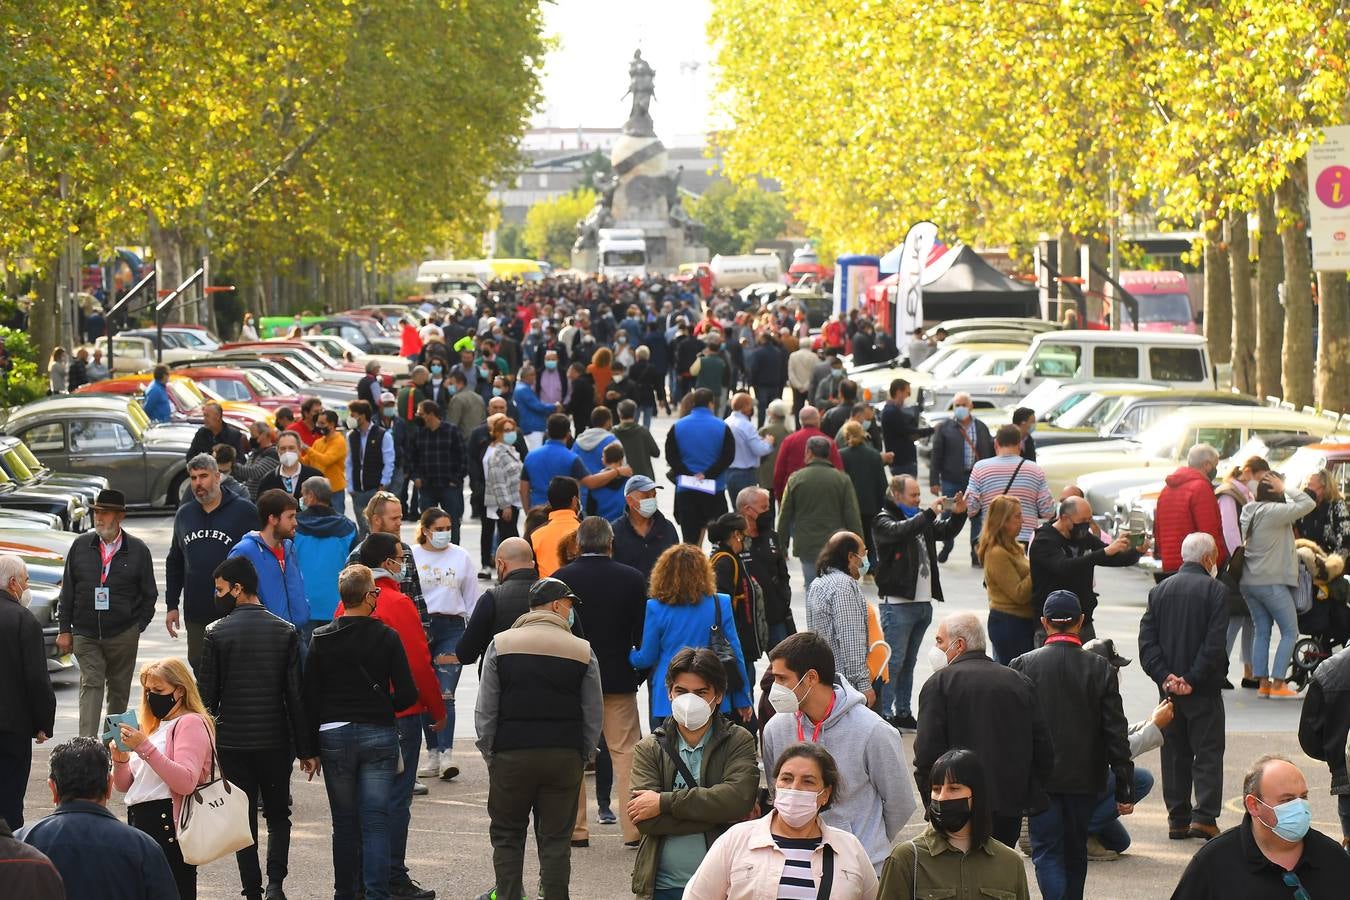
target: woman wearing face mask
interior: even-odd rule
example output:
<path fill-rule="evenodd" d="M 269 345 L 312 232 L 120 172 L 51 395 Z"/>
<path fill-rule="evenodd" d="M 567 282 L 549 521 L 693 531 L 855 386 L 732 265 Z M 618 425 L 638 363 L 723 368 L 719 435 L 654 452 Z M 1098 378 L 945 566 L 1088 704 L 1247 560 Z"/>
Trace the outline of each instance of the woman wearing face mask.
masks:
<path fill-rule="evenodd" d="M 491 442 L 483 455 L 485 516 L 482 521 L 480 549 L 481 564 L 490 571 L 494 564 L 493 554 L 498 543 L 506 538 L 517 536 L 520 507 L 520 481 L 523 467 L 519 452 L 516 447 L 519 434 L 515 421 L 503 415 L 493 415 L 488 422 Z"/>
<path fill-rule="evenodd" d="M 1293 524 L 1314 508 L 1316 501 L 1304 491 L 1286 490 L 1283 479 L 1271 471 L 1260 477 L 1254 500 L 1243 507 L 1240 520 L 1246 550 L 1240 588 L 1251 612 L 1254 623 L 1253 654 L 1253 673 L 1261 682 L 1258 692 L 1259 698 L 1300 699 L 1300 694 L 1285 685 L 1284 676 L 1290 664 L 1294 642 L 1298 635 L 1297 615 L 1293 593 L 1298 581 L 1299 562 L 1295 553 Z M 1273 623 L 1279 626 L 1280 636 L 1273 665 L 1270 660 L 1270 640 Z"/>
<path fill-rule="evenodd" d="M 859 535 L 846 531 L 838 531 L 828 539 L 816 562 L 818 575 L 811 585 L 806 598 L 808 629 L 821 635 L 830 646 L 839 672 L 859 693 L 863 694 L 869 707 L 875 707 L 877 698 L 867 660 L 867 604 L 858 581 L 868 567 L 864 542 Z"/>
<path fill-rule="evenodd" d="M 1244 541 L 1240 519 L 1242 508 L 1254 499 L 1258 479 L 1271 469 L 1266 460 L 1258 456 L 1252 456 L 1239 468 L 1235 468 L 1227 475 L 1216 489 L 1223 537 L 1227 552 L 1226 558 L 1231 560 L 1233 553 Z M 1226 643 L 1226 658 L 1231 656 L 1235 642 L 1241 636 L 1240 654 L 1243 667 L 1242 688 L 1257 689 L 1260 683 L 1252 674 L 1252 646 L 1254 626 L 1250 611 L 1236 579 L 1224 567 L 1220 572 L 1219 578 L 1228 590 L 1229 608 L 1229 620 Z M 1231 689 L 1231 681 L 1225 681 L 1225 689 Z"/>
<path fill-rule="evenodd" d="M 898 844 L 884 863 L 878 895 L 879 900 L 907 900 L 915 896 L 953 896 L 967 885 L 978 885 L 987 895 L 1027 900 L 1030 895 L 1024 866 L 1018 853 L 991 837 L 992 820 L 985 769 L 973 751 L 957 748 L 944 753 L 932 766 L 930 800 L 927 811 L 928 827 L 916 839 Z"/>
<path fill-rule="evenodd" d="M 1021 505 L 1016 498 L 1005 495 L 994 498 L 985 512 L 986 521 L 977 548 L 977 555 L 985 570 L 985 583 L 989 600 L 988 630 L 996 662 L 1006 665 L 1014 658 L 1033 649 L 1037 620 L 1031 604 L 1032 585 L 1029 562 L 1018 538 L 1022 525 Z"/>
<path fill-rule="evenodd" d="M 463 669 L 454 653 L 479 596 L 479 584 L 476 568 L 468 553 L 451 542 L 451 519 L 444 510 L 434 507 L 423 512 L 419 522 L 412 551 L 426 607 L 430 616 L 430 642 L 432 659 L 446 704 L 446 728 L 442 731 L 443 739 L 430 729 L 425 730 L 429 760 L 440 770 L 437 774 L 446 781 L 459 775 L 458 768 L 449 764 L 453 747 L 455 712 L 454 695 Z"/>
<path fill-rule="evenodd" d="M 630 663 L 638 670 L 659 673 L 667 670 L 673 657 L 683 648 L 708 647 L 711 633 L 720 612 L 722 631 L 733 652 L 737 670 L 735 679 L 720 695 L 719 710 L 729 715 L 733 708 L 742 722 L 748 722 L 752 716 L 750 685 L 730 597 L 715 591 L 715 581 L 710 561 L 697 546 L 681 543 L 664 550 L 653 568 L 649 583 L 651 596 L 646 606 L 642 646 L 630 653 Z M 657 690 L 652 699 L 652 723 L 655 728 L 671 714 L 671 701 Z"/>
<path fill-rule="evenodd" d="M 754 738 L 744 729 L 715 714 L 727 690 L 725 669 L 714 652 L 705 648 L 684 648 L 674 655 L 665 674 L 665 695 L 672 712 L 634 748 L 628 811 L 641 836 L 630 887 L 639 900 L 676 900 L 687 895 L 686 887 L 719 834 L 749 815 L 760 785 Z"/>
<path fill-rule="evenodd" d="M 878 896 L 877 877 L 863 845 L 851 833 L 825 824 L 820 816 L 842 790 L 842 780 L 836 762 L 822 746 L 812 743 L 797 743 L 786 748 L 775 763 L 771 776 L 775 788 L 773 809 L 762 817 L 733 826 L 713 844 L 684 894 L 685 900 L 757 900 L 766 896 L 786 900 L 869 900 Z"/>
<path fill-rule="evenodd" d="M 713 545 L 712 562 L 717 593 L 731 597 L 736 627 L 750 680 L 755 680 L 755 663 L 768 648 L 768 627 L 763 608 L 762 591 L 746 571 L 744 553 L 747 542 L 746 534 L 747 524 L 743 516 L 736 513 L 727 513 L 708 524 L 708 538 Z"/>
<path fill-rule="evenodd" d="M 172 871 L 181 898 L 192 900 L 197 896 L 197 867 L 184 862 L 176 837 L 176 824 L 184 797 L 192 794 L 199 784 L 211 780 L 215 726 L 186 663 L 176 658 L 167 658 L 147 664 L 141 671 L 142 700 L 137 715 L 140 729 L 121 724 L 118 738 L 130 751 L 119 750 L 116 741 L 109 741 L 115 787 L 125 795 L 129 824 L 151 836 L 162 849 Z"/>
<path fill-rule="evenodd" d="M 1303 485 L 1303 490 L 1316 501 L 1317 505 L 1296 524 L 1298 536 L 1316 542 L 1323 551 L 1329 554 L 1338 554 L 1345 558 L 1350 556 L 1350 513 L 1333 478 L 1327 470 L 1321 469 L 1308 475 Z"/>

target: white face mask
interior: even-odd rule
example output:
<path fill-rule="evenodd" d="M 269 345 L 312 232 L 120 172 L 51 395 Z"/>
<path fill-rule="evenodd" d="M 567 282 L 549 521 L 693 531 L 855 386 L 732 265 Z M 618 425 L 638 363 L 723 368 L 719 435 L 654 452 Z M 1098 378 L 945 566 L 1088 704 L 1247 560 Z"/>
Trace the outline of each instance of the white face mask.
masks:
<path fill-rule="evenodd" d="M 282 467 L 290 469 L 295 466 L 299 461 L 299 454 L 294 451 L 284 451 L 279 454 L 279 459 Z"/>
<path fill-rule="evenodd" d="M 935 673 L 946 667 L 949 663 L 946 653 L 940 648 L 934 645 L 928 651 L 930 666 Z"/>
<path fill-rule="evenodd" d="M 446 531 L 442 532 L 432 532 L 430 535 L 430 542 L 432 547 L 436 549 L 444 549 L 450 546 L 452 536 L 451 532 Z"/>
<path fill-rule="evenodd" d="M 359 424 L 359 420 L 355 417 L 350 416 L 346 419 L 348 430 L 357 430 Z"/>
<path fill-rule="evenodd" d="M 801 828 L 818 815 L 820 792 L 816 792 L 779 788 L 775 790 L 774 808 L 785 823 L 794 828 Z"/>
<path fill-rule="evenodd" d="M 652 517 L 657 511 L 658 503 L 657 498 L 644 498 L 640 500 L 638 511 L 643 517 L 648 518 Z"/>
<path fill-rule="evenodd" d="M 696 694 L 686 693 L 673 698 L 671 705 L 672 709 L 672 715 L 678 724 L 692 731 L 702 728 L 710 720 L 712 713 L 712 708 L 708 703 Z"/>
<path fill-rule="evenodd" d="M 793 714 L 798 711 L 800 703 L 793 689 L 774 681 L 770 688 L 769 703 L 776 713 L 785 714 Z"/>
<path fill-rule="evenodd" d="M 26 588 L 18 598 L 19 602 L 24 608 L 28 608 L 31 606 L 32 596 L 30 589 Z"/>

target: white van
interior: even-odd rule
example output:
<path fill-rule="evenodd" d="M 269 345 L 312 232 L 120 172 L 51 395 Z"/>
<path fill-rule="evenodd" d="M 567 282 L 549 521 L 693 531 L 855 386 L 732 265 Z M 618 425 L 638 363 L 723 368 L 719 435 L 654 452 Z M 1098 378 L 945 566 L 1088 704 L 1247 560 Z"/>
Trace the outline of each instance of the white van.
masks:
<path fill-rule="evenodd" d="M 1037 335 L 1021 361 L 1008 376 L 990 379 L 950 379 L 932 393 L 931 406 L 944 410 L 958 391 L 970 393 L 977 406 L 1003 406 L 1022 398 L 1045 381 L 1070 382 L 1086 381 L 1147 382 L 1194 390 L 1217 390 L 1217 378 L 1205 338 L 1201 335 L 1095 330 L 1065 330 Z"/>
<path fill-rule="evenodd" d="M 487 283 L 494 278 L 494 271 L 490 262 L 486 260 L 428 260 L 419 264 L 416 282 L 427 294 L 442 295 L 457 292 L 467 292 L 479 298 L 485 292 Z"/>

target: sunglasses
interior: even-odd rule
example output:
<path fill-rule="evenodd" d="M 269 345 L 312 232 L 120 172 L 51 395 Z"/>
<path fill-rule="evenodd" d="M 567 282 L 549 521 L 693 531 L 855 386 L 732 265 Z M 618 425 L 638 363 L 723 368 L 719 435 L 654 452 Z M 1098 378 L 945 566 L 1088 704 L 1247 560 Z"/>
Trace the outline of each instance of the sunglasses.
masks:
<path fill-rule="evenodd" d="M 1286 872 L 1283 876 L 1283 881 L 1286 886 L 1293 889 L 1293 900 L 1311 900 L 1311 896 L 1301 883 L 1297 875 L 1292 872 Z"/>

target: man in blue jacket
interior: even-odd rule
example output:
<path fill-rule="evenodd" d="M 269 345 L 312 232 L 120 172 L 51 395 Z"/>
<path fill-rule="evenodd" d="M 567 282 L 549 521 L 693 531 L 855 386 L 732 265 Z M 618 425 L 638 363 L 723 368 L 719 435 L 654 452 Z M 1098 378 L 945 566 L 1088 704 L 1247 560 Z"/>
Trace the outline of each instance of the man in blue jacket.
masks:
<path fill-rule="evenodd" d="M 339 599 L 336 575 L 322 578 L 322 573 L 336 573 L 345 568 L 348 555 L 359 542 L 359 532 L 352 521 L 334 510 L 332 503 L 333 491 L 327 477 L 316 476 L 308 479 L 301 486 L 302 508 L 296 518 L 296 528 L 293 540 L 294 553 L 301 567 L 317 574 L 305 583 L 305 595 L 309 610 L 309 619 L 301 634 L 306 644 L 314 629 L 333 620 Z"/>
<path fill-rule="evenodd" d="M 181 624 L 186 624 L 188 661 L 195 671 L 199 667 L 206 626 L 220 617 L 214 601 L 214 571 L 257 520 L 257 509 L 252 503 L 232 492 L 222 490 L 218 464 L 210 454 L 203 453 L 191 458 L 187 467 L 193 498 L 179 507 L 175 514 L 172 541 L 166 563 L 166 630 L 174 639 Z M 180 595 L 185 601 L 180 618 Z"/>
<path fill-rule="evenodd" d="M 293 539 L 296 533 L 299 503 L 286 491 L 275 487 L 260 494 L 257 505 L 260 529 L 248 532 L 231 550 L 228 557 L 243 556 L 252 562 L 259 578 L 258 596 L 267 610 L 289 622 L 301 632 L 301 653 L 302 665 L 307 652 L 310 611 L 299 561 L 294 552 Z"/>
<path fill-rule="evenodd" d="M 694 392 L 691 413 L 675 423 L 667 435 L 665 453 L 676 488 L 674 512 L 685 542 L 700 546 L 708 522 L 727 512 L 725 471 L 734 460 L 736 447 L 733 432 L 712 410 L 717 398 L 712 389 L 700 388 Z M 706 489 L 702 484 L 690 483 L 696 480 L 715 482 Z"/>
<path fill-rule="evenodd" d="M 583 488 L 590 489 L 604 486 L 616 478 L 631 476 L 631 471 L 603 468 L 593 475 L 588 472 L 586 465 L 576 453 L 565 444 L 570 430 L 571 419 L 562 413 L 549 416 L 547 427 L 548 440 L 537 450 L 532 450 L 525 459 L 521 479 L 521 498 L 524 510 L 548 504 L 548 486 L 555 476 L 564 476 L 576 479 Z"/>
<path fill-rule="evenodd" d="M 145 392 L 142 402 L 143 410 L 152 421 L 159 423 L 169 422 L 172 414 L 171 402 L 167 394 L 166 383 L 170 374 L 167 366 L 158 365 L 153 368 L 152 380 Z"/>
<path fill-rule="evenodd" d="M 95 738 L 77 737 L 51 750 L 49 783 L 56 807 L 52 814 L 19 830 L 15 837 L 45 854 L 61 874 L 67 897 L 107 900 L 177 900 L 179 892 L 163 850 L 150 835 L 123 823 L 105 807 L 112 792 L 110 752 Z"/>
<path fill-rule="evenodd" d="M 544 441 L 548 417 L 559 410 L 556 406 L 544 403 L 538 396 L 535 389 L 537 374 L 534 367 L 527 364 L 521 368 L 512 397 L 519 414 L 518 424 L 529 450 L 536 450 Z"/>

